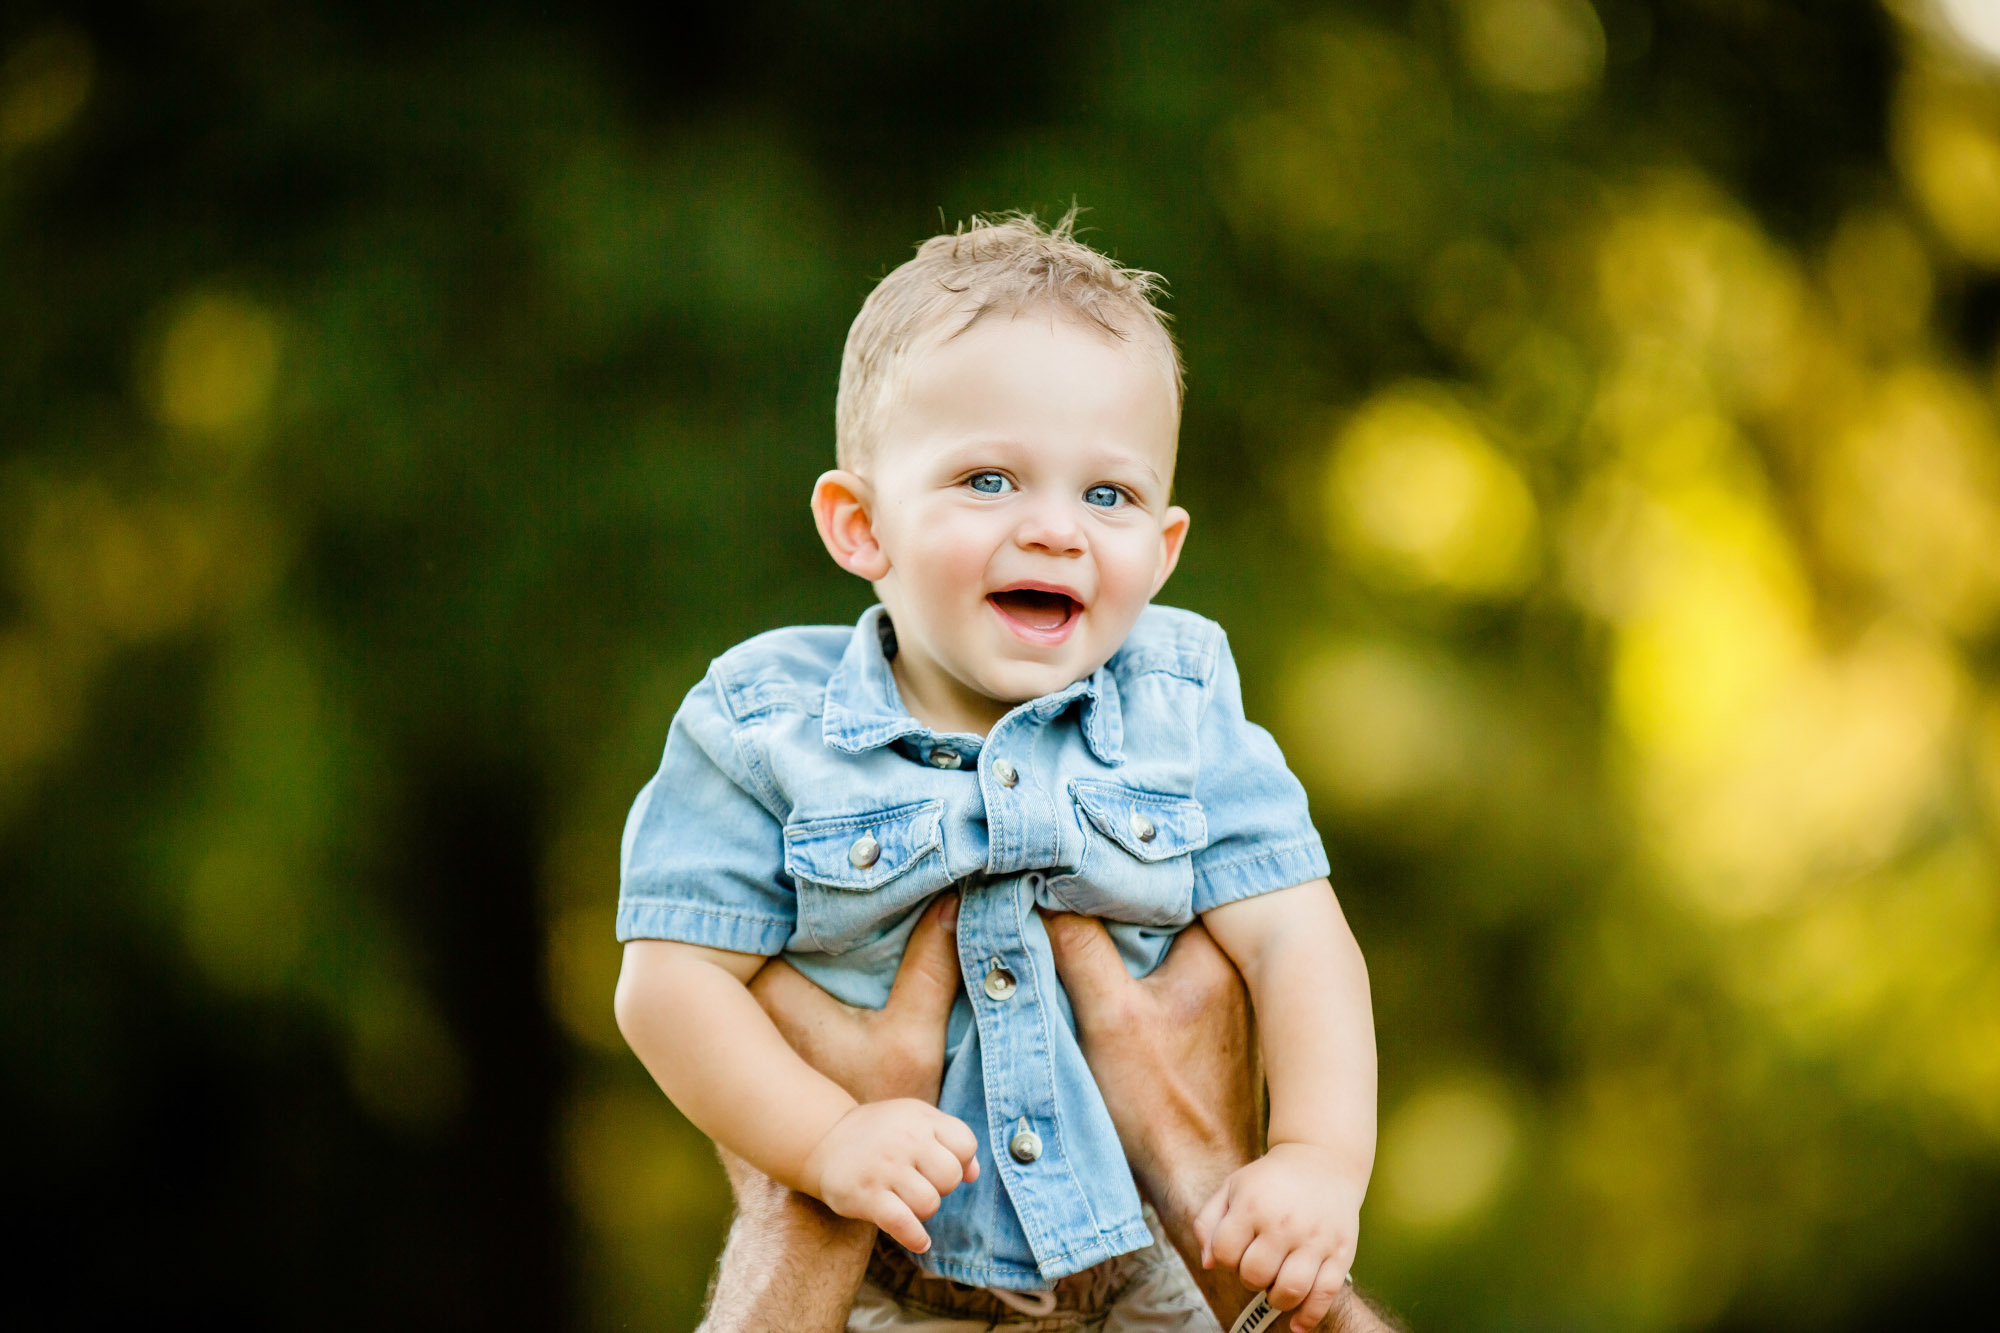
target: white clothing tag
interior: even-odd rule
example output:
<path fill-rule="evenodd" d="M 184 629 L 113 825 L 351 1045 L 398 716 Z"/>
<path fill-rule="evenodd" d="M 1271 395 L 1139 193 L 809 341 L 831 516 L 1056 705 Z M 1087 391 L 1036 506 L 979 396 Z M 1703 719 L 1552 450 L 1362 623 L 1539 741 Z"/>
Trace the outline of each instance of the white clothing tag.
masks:
<path fill-rule="evenodd" d="M 1271 1306 L 1268 1292 L 1262 1292 L 1240 1313 L 1229 1333 L 1265 1333 L 1278 1327 L 1286 1313 Z"/>

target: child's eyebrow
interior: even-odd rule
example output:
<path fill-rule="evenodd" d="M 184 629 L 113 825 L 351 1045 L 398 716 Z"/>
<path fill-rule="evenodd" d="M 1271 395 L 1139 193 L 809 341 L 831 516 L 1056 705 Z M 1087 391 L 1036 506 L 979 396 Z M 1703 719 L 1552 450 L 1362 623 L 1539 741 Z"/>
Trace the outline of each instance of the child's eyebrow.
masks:
<path fill-rule="evenodd" d="M 1112 460 L 1112 467 L 1130 467 L 1142 472 L 1155 485 L 1164 484 L 1164 477 L 1154 462 L 1141 456 L 1121 454 Z"/>

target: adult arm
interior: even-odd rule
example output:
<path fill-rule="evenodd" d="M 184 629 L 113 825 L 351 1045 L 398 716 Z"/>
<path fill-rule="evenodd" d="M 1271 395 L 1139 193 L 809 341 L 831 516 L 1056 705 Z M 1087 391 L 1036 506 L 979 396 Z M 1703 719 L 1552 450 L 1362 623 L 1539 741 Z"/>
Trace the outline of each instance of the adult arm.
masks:
<path fill-rule="evenodd" d="M 858 1099 L 804 1060 L 784 1037 L 745 986 L 766 960 L 755 956 L 670 940 L 636 939 L 627 943 L 614 1006 L 622 1033 L 661 1087 L 694 1125 L 776 1182 L 810 1193 L 844 1216 L 870 1221 L 919 1254 L 931 1244 L 922 1222 L 936 1213 L 944 1194 L 977 1175 L 975 1134 L 964 1123 L 917 1098 Z"/>
<path fill-rule="evenodd" d="M 1145 979 L 1132 979 L 1101 922 L 1063 913 L 1046 920 L 1057 966 L 1077 1019 L 1080 1043 L 1094 1073 L 1135 1174 L 1159 1213 L 1168 1235 L 1225 1330 L 1257 1294 L 1226 1270 L 1201 1268 L 1202 1247 L 1194 1225 L 1200 1209 L 1230 1174 L 1258 1157 L 1260 1079 L 1246 990 L 1228 958 L 1198 923 L 1182 932 L 1161 965 Z M 1322 1333 L 1391 1333 L 1397 1326 L 1349 1285 L 1340 1292 L 1319 1327 Z"/>
<path fill-rule="evenodd" d="M 774 1182 L 726 1150 L 719 1150 L 736 1199 L 736 1212 L 710 1288 L 709 1305 L 699 1333 L 841 1333 L 877 1234 L 874 1225 L 839 1216 L 814 1199 Z"/>
<path fill-rule="evenodd" d="M 1213 1311 L 1226 1329 L 1256 1294 L 1223 1270 L 1201 1270 L 1193 1222 L 1201 1206 L 1229 1174 L 1258 1156 L 1258 1073 L 1245 989 L 1231 963 L 1198 924 L 1183 932 L 1160 968 L 1142 981 L 1131 978 L 1103 926 L 1085 917 L 1055 916 L 1047 922 L 1058 965 L 1078 1019 L 1080 1035 L 1133 1168 Z M 780 962 L 767 966 L 750 987 L 794 1049 L 858 1098 L 901 1096 L 935 1099 L 942 1076 L 943 1033 L 959 978 L 953 933 L 957 903 L 948 897 L 932 908 L 912 936 L 888 1004 L 881 1010 L 850 1009 Z M 703 1333 L 832 1333 L 843 1328 L 874 1240 L 874 1228 L 843 1218 L 739 1165 L 731 1167 L 739 1208 L 713 1286 Z M 1320 1326 L 1322 1333 L 1392 1333 L 1396 1325 L 1349 1287 Z"/>
<path fill-rule="evenodd" d="M 853 1008 L 835 1000 L 781 960 L 769 963 L 749 988 L 793 1050 L 861 1102 L 910 1097 L 934 1103 L 941 1084 L 946 1023 L 959 984 L 955 942 L 957 897 L 947 894 L 929 909 L 912 934 L 887 1004 L 880 1010 Z M 738 1206 L 714 1280 L 701 1333 L 835 1333 L 843 1329 L 876 1235 L 873 1225 L 838 1216 L 813 1199 L 781 1186 L 726 1152 L 722 1154 Z"/>

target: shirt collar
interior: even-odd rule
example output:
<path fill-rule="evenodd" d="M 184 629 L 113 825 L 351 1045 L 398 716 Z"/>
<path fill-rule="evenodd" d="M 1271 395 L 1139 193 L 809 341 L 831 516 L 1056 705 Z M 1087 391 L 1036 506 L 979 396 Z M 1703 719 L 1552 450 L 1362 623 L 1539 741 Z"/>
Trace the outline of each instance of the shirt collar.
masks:
<path fill-rule="evenodd" d="M 884 647 L 887 609 L 878 603 L 861 616 L 837 667 L 827 682 L 823 715 L 823 740 L 830 748 L 847 753 L 860 753 L 908 737 L 931 739 L 933 734 L 904 708 Z M 1099 667 L 1090 677 L 1017 707 L 1039 722 L 1047 725 L 1078 699 L 1082 700 L 1082 733 L 1093 754 L 1106 765 L 1122 764 L 1122 710 L 1115 680 L 1107 667 Z M 968 755 L 979 749 L 978 737 L 965 737 Z"/>

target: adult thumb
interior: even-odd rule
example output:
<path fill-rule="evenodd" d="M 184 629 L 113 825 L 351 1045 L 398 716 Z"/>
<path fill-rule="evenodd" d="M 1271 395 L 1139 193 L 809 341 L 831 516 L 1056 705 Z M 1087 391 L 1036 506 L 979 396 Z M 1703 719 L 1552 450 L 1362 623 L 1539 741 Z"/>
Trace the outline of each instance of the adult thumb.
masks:
<path fill-rule="evenodd" d="M 1111 1000 L 1120 990 L 1133 984 L 1113 939 L 1099 920 L 1073 913 L 1045 914 L 1045 924 L 1059 978 L 1072 1001 L 1090 1009 Z"/>
<path fill-rule="evenodd" d="M 957 893 L 945 893 L 932 903 L 912 932 L 888 998 L 887 1007 L 919 1020 L 929 1020 L 942 1030 L 959 987 L 959 971 L 955 933 L 958 904 Z"/>

